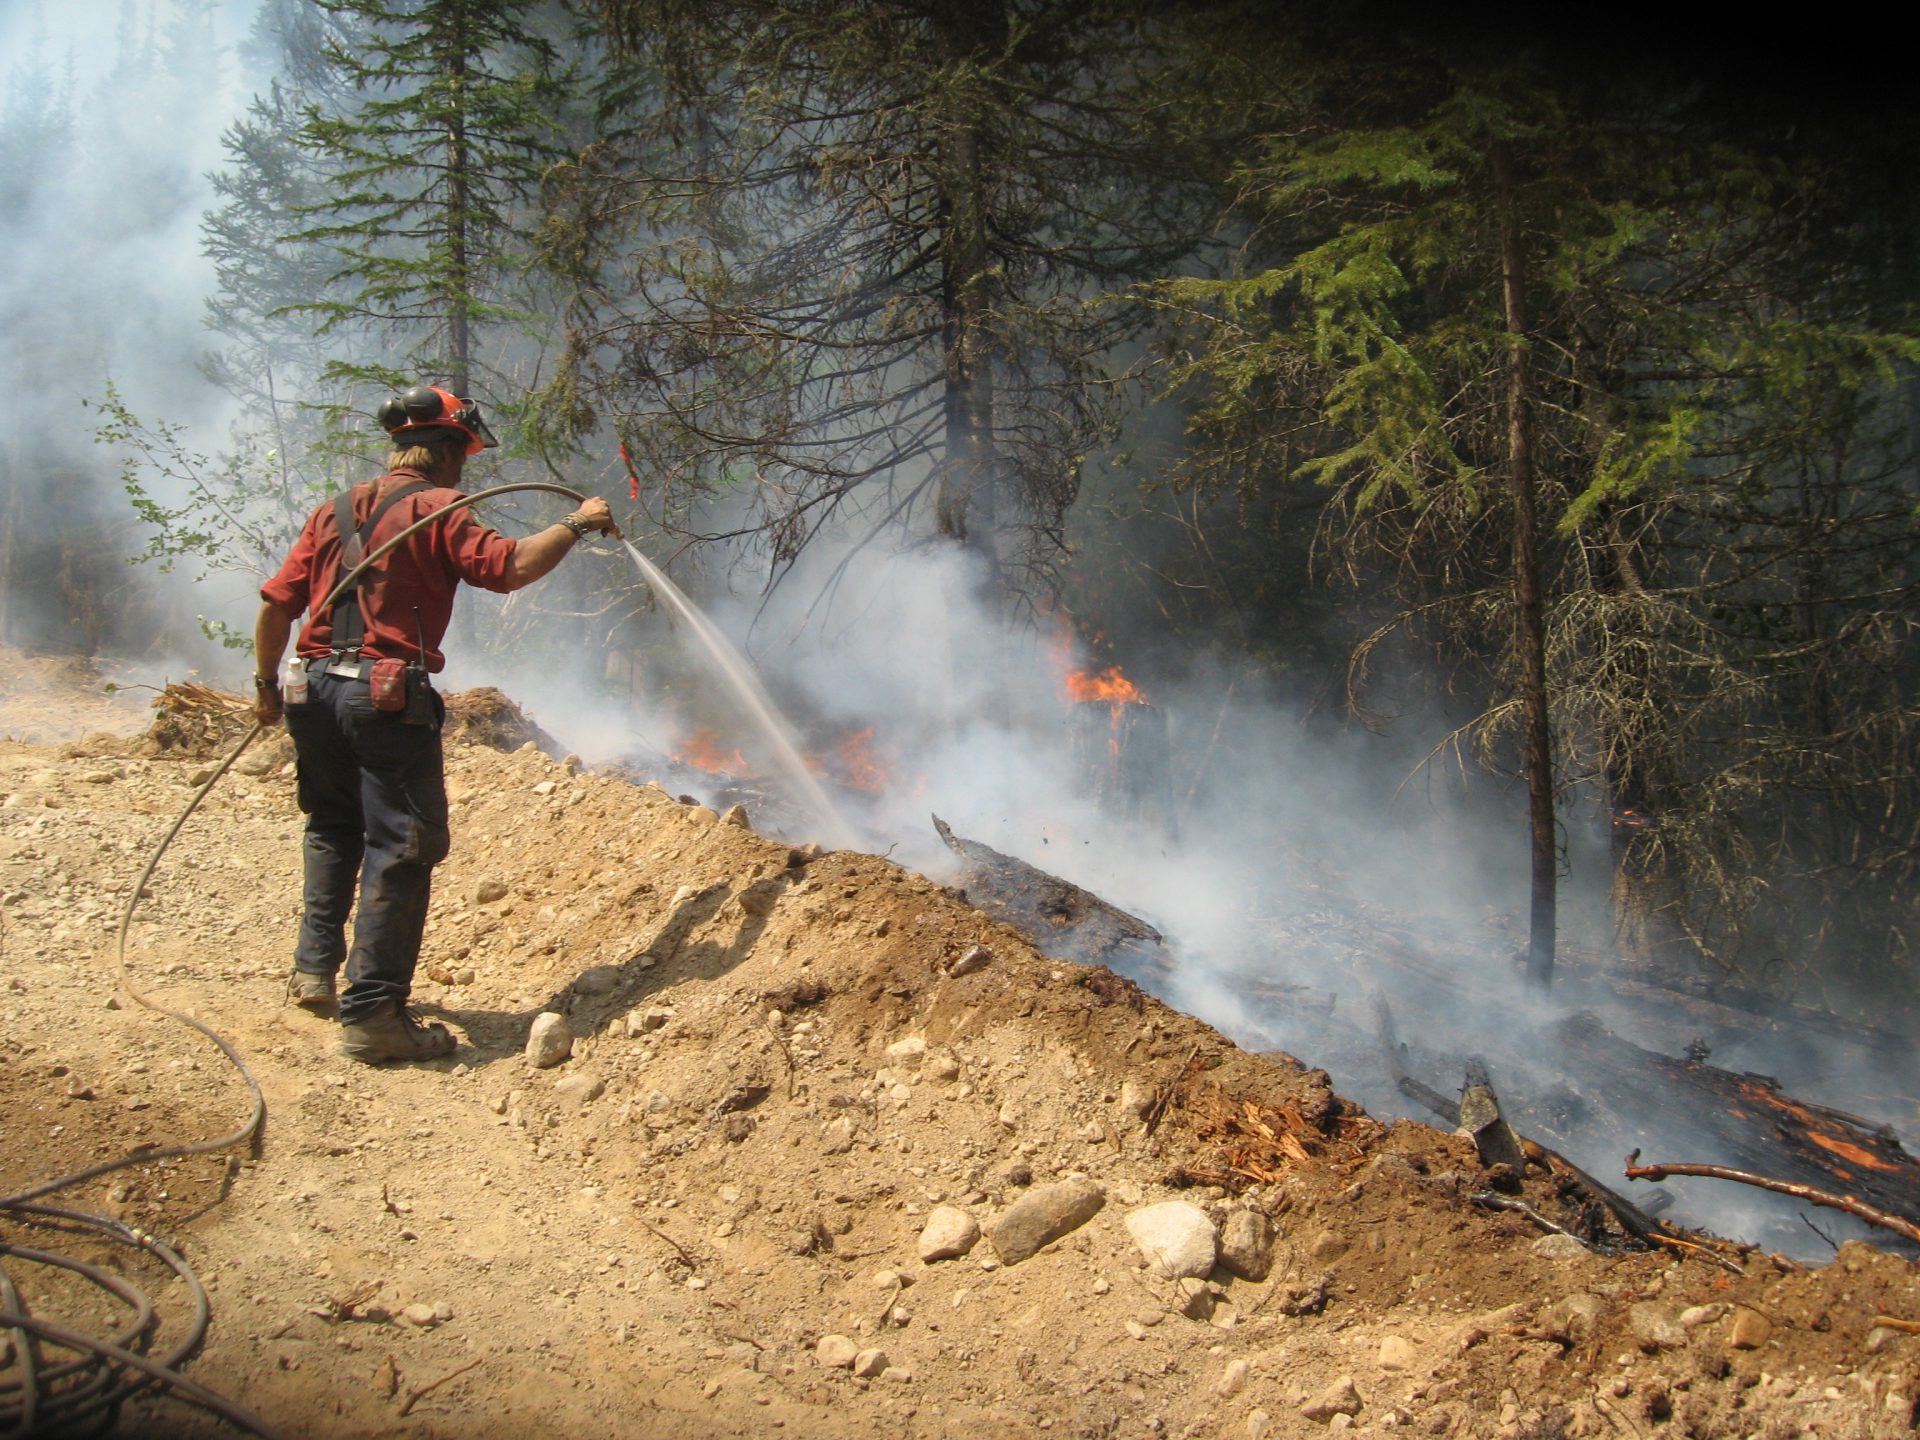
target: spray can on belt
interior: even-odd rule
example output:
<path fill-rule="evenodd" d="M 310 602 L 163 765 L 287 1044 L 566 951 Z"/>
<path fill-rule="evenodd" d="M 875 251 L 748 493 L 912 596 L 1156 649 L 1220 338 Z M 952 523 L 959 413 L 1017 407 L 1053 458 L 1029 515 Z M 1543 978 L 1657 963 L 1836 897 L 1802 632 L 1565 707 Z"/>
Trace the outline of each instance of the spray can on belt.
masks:
<path fill-rule="evenodd" d="M 296 653 L 288 656 L 283 666 L 281 692 L 283 705 L 305 704 L 308 700 L 308 673 L 306 664 Z"/>

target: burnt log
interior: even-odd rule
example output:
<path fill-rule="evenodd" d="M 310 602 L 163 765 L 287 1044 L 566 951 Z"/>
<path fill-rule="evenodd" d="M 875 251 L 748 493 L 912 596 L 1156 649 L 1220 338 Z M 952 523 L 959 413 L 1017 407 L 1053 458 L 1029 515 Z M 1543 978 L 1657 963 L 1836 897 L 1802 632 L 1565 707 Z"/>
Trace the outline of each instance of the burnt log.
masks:
<path fill-rule="evenodd" d="M 1052 958 L 1091 964 L 1150 960 L 1163 940 L 1156 928 L 1085 889 L 978 842 L 960 838 L 936 815 L 931 820 L 940 838 L 964 863 L 959 883 L 973 906 L 1020 931 L 1038 950 Z"/>
<path fill-rule="evenodd" d="M 1634 1118 L 1659 1111 L 1662 1133 L 1656 1143 L 1671 1148 L 1675 1129 L 1685 1128 L 1705 1163 L 1723 1165 L 1851 1197 L 1883 1211 L 1910 1216 L 1920 1215 L 1920 1162 L 1906 1152 L 1892 1130 L 1846 1112 L 1789 1096 L 1772 1077 L 1724 1070 L 1698 1060 L 1671 1057 L 1652 1052 L 1610 1033 L 1591 1015 L 1581 1013 L 1549 1028 L 1545 1036 L 1602 1119 L 1627 1142 L 1623 1149 L 1641 1149 L 1656 1138 L 1637 1131 Z"/>

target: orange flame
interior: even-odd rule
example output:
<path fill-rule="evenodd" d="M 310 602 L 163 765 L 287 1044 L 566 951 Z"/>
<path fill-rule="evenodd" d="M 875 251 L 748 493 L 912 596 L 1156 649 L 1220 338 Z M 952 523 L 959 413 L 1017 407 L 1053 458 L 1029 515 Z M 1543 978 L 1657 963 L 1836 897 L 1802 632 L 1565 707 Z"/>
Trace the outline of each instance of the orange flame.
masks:
<path fill-rule="evenodd" d="M 878 794 L 888 786 L 889 770 L 873 753 L 871 746 L 876 727 L 870 726 L 849 735 L 840 742 L 837 751 L 841 763 L 843 783 L 852 788 Z"/>
<path fill-rule="evenodd" d="M 729 751 L 722 750 L 717 734 L 711 727 L 704 726 L 681 740 L 679 749 L 669 757 L 676 762 L 711 773 L 744 774 L 747 770 L 747 760 L 737 747 Z"/>
<path fill-rule="evenodd" d="M 1089 671 L 1072 671 L 1066 675 L 1065 682 L 1069 698 L 1075 702 L 1104 701 L 1114 706 L 1146 703 L 1144 694 L 1130 681 L 1125 678 L 1118 664 L 1097 673 Z"/>

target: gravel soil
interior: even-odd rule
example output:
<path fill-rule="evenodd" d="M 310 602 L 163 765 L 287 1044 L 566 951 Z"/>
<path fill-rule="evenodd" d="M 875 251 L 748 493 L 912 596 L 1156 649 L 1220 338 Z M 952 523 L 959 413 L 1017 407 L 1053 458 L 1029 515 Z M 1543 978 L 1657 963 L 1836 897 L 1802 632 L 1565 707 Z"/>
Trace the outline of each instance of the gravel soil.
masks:
<path fill-rule="evenodd" d="M 455 850 L 440 872 L 415 1001 L 461 1041 L 453 1058 L 421 1067 L 368 1068 L 338 1057 L 336 1024 L 282 1002 L 298 904 L 300 819 L 284 735 L 259 741 L 212 791 L 147 885 L 119 973 L 115 939 L 129 886 L 230 738 L 162 729 L 61 666 L 6 656 L 0 739 L 0 1190 L 10 1193 L 109 1156 L 232 1132 L 247 1115 L 246 1087 L 205 1037 L 136 1003 L 129 986 L 209 1024 L 234 1043 L 266 1095 L 265 1132 L 250 1150 L 134 1165 L 61 1192 L 62 1203 L 119 1217 L 175 1244 L 208 1287 L 213 1328 L 186 1372 L 292 1436 L 1032 1436 L 1313 1436 L 1332 1431 L 1480 1437 L 1910 1435 L 1920 1394 L 1920 1284 L 1907 1260 L 1854 1243 L 1817 1270 L 1732 1245 L 1628 1250 L 1565 1174 L 1486 1175 L 1468 1141 L 1414 1123 L 1378 1124 L 1291 1057 L 1253 1055 L 1108 973 L 1047 960 L 940 882 L 870 855 L 796 848 L 653 787 L 556 759 L 494 727 L 467 727 L 447 747 Z M 1137 1242 L 1130 1218 L 1175 1200 L 1253 1247 L 1206 1273 L 1170 1279 Z M 110 1260 L 156 1295 L 162 1348 L 182 1290 L 137 1258 L 0 1213 L 0 1240 Z M 32 1311 L 106 1333 L 107 1306 L 57 1270 L 7 1262 Z M 237 1434 L 180 1402 L 148 1395 L 122 1410 L 113 1434 Z M 1013 1222 L 1092 1186 L 1099 1206 L 1023 1259 Z M 962 1255 L 922 1259 L 930 1221 L 965 1231 L 985 1232 Z M 536 1067 L 528 1036 L 545 1014 L 566 1058 Z M 0 1406 L 18 1391 L 18 1341 L 0 1334 Z M 1600 1238 L 1593 1247 L 1544 1231 L 1540 1220 Z"/>

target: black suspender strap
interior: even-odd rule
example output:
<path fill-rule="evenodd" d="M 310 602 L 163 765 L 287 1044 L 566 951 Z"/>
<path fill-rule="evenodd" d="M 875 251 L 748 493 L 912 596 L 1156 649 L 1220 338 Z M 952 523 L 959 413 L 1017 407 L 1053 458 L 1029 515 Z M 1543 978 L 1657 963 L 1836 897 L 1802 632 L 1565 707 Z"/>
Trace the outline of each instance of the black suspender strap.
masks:
<path fill-rule="evenodd" d="M 393 505 L 413 494 L 433 487 L 430 481 L 416 480 L 397 487 L 380 500 L 362 526 L 355 528 L 352 519 L 352 489 L 344 491 L 335 497 L 335 515 L 342 546 L 341 573 L 348 573 L 360 565 L 379 522 Z M 364 619 L 359 602 L 358 587 L 365 576 L 360 576 L 334 601 L 331 648 L 335 654 L 357 654 L 365 635 Z"/>

